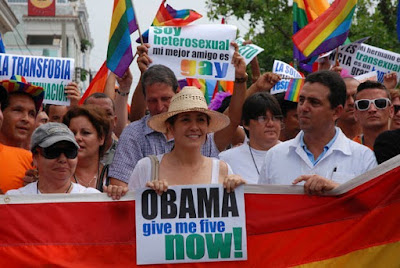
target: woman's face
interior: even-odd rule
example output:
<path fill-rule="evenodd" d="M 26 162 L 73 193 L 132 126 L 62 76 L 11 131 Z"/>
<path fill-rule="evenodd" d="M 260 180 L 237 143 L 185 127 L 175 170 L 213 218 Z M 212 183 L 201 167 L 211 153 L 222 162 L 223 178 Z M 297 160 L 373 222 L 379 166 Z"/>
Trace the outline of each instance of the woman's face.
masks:
<path fill-rule="evenodd" d="M 34 153 L 34 163 L 37 167 L 39 171 L 39 178 L 48 178 L 52 180 L 69 180 L 74 174 L 78 159 L 77 156 L 77 149 L 72 143 L 68 142 L 59 142 L 47 148 L 38 148 L 38 153 Z"/>
<path fill-rule="evenodd" d="M 391 122 L 391 128 L 392 130 L 396 129 L 400 129 L 400 98 L 396 98 L 394 99 L 393 99 L 392 103 L 394 107 L 394 115 Z"/>
<path fill-rule="evenodd" d="M 273 116 L 271 112 L 267 110 L 265 116 L 260 116 L 256 119 L 250 119 L 248 126 L 243 126 L 250 132 L 250 144 L 254 149 L 263 150 L 267 150 L 273 146 L 277 144 L 280 134 L 282 122 L 282 118 Z"/>
<path fill-rule="evenodd" d="M 173 136 L 175 140 L 175 146 L 181 144 L 185 146 L 192 146 L 199 147 L 203 145 L 205 141 L 208 130 L 208 119 L 206 114 L 199 112 L 187 112 L 178 114 L 175 121 L 173 125 L 168 125 L 168 130 Z"/>
<path fill-rule="evenodd" d="M 97 157 L 99 154 L 99 149 L 104 143 L 104 137 L 101 138 L 92 124 L 87 117 L 83 116 L 78 116 L 70 120 L 70 124 L 69 126 L 70 130 L 74 133 L 76 141 L 80 147 L 78 151 L 78 158 L 81 159 L 88 158 L 93 159 L 93 157 Z"/>

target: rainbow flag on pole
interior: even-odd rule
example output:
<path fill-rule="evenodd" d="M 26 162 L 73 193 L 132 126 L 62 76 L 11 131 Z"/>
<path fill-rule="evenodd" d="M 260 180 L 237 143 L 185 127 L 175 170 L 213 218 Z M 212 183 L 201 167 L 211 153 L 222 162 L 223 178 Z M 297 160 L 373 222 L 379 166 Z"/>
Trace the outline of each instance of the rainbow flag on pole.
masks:
<path fill-rule="evenodd" d="M 293 34 L 297 33 L 300 30 L 306 26 L 306 25 L 314 20 L 329 8 L 329 4 L 327 0 L 293 0 Z M 308 61 L 303 54 L 299 51 L 295 45 L 293 45 L 293 58 L 297 60 L 300 68 L 309 72 L 313 71 L 312 70 L 312 66 L 316 59 L 316 57 Z"/>
<path fill-rule="evenodd" d="M 353 15 L 357 4 L 357 0 L 336 0 L 323 14 L 292 36 L 292 38 L 294 43 L 301 53 L 307 58 L 309 58 L 334 49 L 344 43 L 347 38 L 350 28 Z"/>
<path fill-rule="evenodd" d="M 152 23 L 152 26 L 185 26 L 198 19 L 202 17 L 202 15 L 193 10 L 190 9 L 176 10 L 169 5 L 165 5 L 166 0 L 163 0 Z M 146 30 L 142 35 L 144 43 L 148 43 L 148 38 L 149 30 Z M 140 39 L 137 39 L 136 42 L 140 44 Z"/>
<path fill-rule="evenodd" d="M 304 78 L 299 78 L 301 79 L 290 79 L 290 81 L 287 89 L 285 95 L 284 99 L 290 101 L 294 102 L 298 102 L 299 100 L 299 95 L 300 91 L 304 84 Z"/>
<path fill-rule="evenodd" d="M 133 59 L 130 35 L 138 29 L 138 26 L 135 17 L 134 11 L 131 0 L 114 0 L 114 4 L 112 17 L 110 30 L 110 34 L 107 55 L 107 67 L 118 76 L 121 77 L 129 67 Z"/>

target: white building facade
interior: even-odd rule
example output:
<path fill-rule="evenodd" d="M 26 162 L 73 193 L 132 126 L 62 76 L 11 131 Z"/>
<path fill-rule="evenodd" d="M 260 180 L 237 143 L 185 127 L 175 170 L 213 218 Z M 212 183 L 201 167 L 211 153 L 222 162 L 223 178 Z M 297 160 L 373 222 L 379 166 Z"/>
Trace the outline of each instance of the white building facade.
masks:
<path fill-rule="evenodd" d="M 91 37 L 88 21 L 88 13 L 84 0 L 71 1 L 65 0 L 56 0 L 56 16 L 28 16 L 28 0 L 0 0 L 0 1 L 7 1 L 9 6 L 14 14 L 19 23 L 13 30 L 3 35 L 3 39 L 7 53 L 13 54 L 41 56 L 62 57 L 66 57 L 75 59 L 75 81 L 84 83 L 81 86 L 86 87 L 89 79 L 89 75 L 84 75 L 89 69 L 89 59 L 91 48 L 93 41 Z"/>

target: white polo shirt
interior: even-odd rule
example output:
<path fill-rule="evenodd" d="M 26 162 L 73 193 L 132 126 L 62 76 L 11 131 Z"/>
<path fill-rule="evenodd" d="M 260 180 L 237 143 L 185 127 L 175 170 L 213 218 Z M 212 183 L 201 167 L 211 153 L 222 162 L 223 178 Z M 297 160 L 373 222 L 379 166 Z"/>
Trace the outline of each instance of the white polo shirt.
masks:
<path fill-rule="evenodd" d="M 265 156 L 258 183 L 261 184 L 276 184 L 291 185 L 294 180 L 301 175 L 316 174 L 341 184 L 377 166 L 376 158 L 372 150 L 347 138 L 340 129 L 336 127 L 336 131 L 340 131 L 335 141 L 322 158 L 314 165 L 310 160 L 303 148 L 301 146 L 301 141 L 302 131 L 293 139 L 279 144 L 270 149 Z"/>

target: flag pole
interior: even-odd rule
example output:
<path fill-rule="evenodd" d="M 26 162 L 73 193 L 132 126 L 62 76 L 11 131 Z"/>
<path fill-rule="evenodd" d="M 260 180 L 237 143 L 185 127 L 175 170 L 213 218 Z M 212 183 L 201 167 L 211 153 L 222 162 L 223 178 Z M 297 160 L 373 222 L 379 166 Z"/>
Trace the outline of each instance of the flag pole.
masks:
<path fill-rule="evenodd" d="M 144 43 L 143 39 L 139 25 L 138 18 L 136 14 L 137 14 L 135 8 L 133 1 L 134 0 L 131 0 L 132 6 L 135 16 L 135 18 L 137 25 L 139 36 L 141 43 L 142 46 Z"/>

